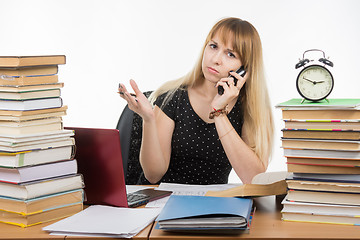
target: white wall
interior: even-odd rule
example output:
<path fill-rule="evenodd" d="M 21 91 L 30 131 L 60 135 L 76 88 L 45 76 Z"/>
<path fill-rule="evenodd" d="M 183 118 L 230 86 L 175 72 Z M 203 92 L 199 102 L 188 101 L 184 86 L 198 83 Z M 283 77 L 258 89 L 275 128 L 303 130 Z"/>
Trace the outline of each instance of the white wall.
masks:
<path fill-rule="evenodd" d="M 65 126 L 82 126 L 108 128 L 114 128 L 125 104 L 117 93 L 118 82 L 125 82 L 129 87 L 128 80 L 134 78 L 144 91 L 154 89 L 165 81 L 182 76 L 193 66 L 207 33 L 215 22 L 224 17 L 233 16 L 250 21 L 258 30 L 262 39 L 265 63 L 272 106 L 280 102 L 299 96 L 294 83 L 298 72 L 293 68 L 305 50 L 316 48 L 323 49 L 334 63 L 333 74 L 335 78 L 335 87 L 330 97 L 334 98 L 359 97 L 360 19 L 360 1 L 354 0 L 304 0 L 300 1 L 282 0 L 181 0 L 177 1 L 165 0 L 131 0 L 125 1 L 103 0 L 0 0 L 0 55 L 18 55 L 63 54 L 67 55 L 67 64 L 60 67 L 59 75 L 60 81 L 66 83 L 61 95 L 69 109 L 64 121 Z M 274 155 L 268 171 L 286 170 L 285 162 L 280 145 L 282 123 L 280 110 L 274 109 L 276 128 Z M 237 182 L 236 176 L 232 175 L 230 181 Z"/>

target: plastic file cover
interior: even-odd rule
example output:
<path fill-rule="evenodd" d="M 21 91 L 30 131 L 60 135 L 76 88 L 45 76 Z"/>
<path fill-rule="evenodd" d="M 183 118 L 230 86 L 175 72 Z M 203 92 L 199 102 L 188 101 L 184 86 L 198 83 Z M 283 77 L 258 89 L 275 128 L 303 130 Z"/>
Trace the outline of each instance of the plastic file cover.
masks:
<path fill-rule="evenodd" d="M 176 195 L 172 195 L 161 212 L 157 219 L 159 223 L 159 228 L 164 230 L 187 229 L 247 229 L 252 208 L 253 199 L 220 197 L 196 196 Z"/>

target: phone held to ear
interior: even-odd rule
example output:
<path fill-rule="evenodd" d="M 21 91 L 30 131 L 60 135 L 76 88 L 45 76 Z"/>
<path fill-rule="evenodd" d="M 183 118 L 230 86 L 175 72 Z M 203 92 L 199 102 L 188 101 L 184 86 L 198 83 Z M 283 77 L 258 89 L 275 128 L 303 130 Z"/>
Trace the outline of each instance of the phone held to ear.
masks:
<path fill-rule="evenodd" d="M 244 77 L 246 73 L 246 72 L 243 66 L 242 66 L 235 72 L 237 73 L 242 77 Z M 224 88 L 222 86 L 218 86 L 218 94 L 221 95 L 224 93 Z M 237 80 L 234 76 L 230 75 L 228 76 L 231 77 L 234 79 L 234 86 L 238 85 L 237 84 L 238 78 Z"/>

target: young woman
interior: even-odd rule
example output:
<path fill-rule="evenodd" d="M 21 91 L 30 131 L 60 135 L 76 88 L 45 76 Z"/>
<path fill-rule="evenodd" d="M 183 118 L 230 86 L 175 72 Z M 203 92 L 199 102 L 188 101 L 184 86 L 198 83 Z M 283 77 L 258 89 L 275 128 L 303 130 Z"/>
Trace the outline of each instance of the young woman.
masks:
<path fill-rule="evenodd" d="M 140 152 L 140 161 L 145 177 L 150 183 L 169 182 L 196 184 L 204 184 L 227 183 L 229 174 L 232 167 L 243 183 L 249 183 L 256 174 L 266 171 L 272 148 L 273 136 L 273 122 L 270 104 L 263 69 L 262 48 L 260 38 L 257 31 L 249 22 L 236 18 L 224 18 L 214 25 L 207 37 L 199 59 L 192 70 L 182 78 L 165 83 L 150 96 L 150 101 L 142 94 L 134 80 L 129 80 L 136 96 L 131 95 L 123 84 L 119 85 L 120 96 L 127 101 L 129 108 L 139 114 L 143 120 L 143 127 L 142 144 Z M 235 72 L 241 66 L 245 67 L 246 73 L 244 78 Z M 219 85 L 225 90 L 221 96 L 218 92 Z M 236 84 L 234 78 L 238 79 Z"/>

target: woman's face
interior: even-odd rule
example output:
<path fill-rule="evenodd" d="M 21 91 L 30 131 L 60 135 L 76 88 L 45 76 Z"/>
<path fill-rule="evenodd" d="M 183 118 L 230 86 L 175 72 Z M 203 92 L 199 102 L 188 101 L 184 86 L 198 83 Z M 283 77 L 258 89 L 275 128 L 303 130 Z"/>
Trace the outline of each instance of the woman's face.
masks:
<path fill-rule="evenodd" d="M 228 40 L 226 45 L 222 42 L 220 37 L 216 34 L 213 39 L 209 41 L 205 48 L 202 61 L 202 69 L 205 79 L 213 83 L 218 82 L 221 78 L 228 77 L 230 71 L 236 71 L 241 65 L 240 57 L 232 48 L 232 40 L 230 39 Z"/>

